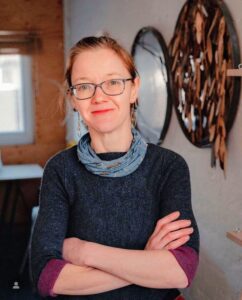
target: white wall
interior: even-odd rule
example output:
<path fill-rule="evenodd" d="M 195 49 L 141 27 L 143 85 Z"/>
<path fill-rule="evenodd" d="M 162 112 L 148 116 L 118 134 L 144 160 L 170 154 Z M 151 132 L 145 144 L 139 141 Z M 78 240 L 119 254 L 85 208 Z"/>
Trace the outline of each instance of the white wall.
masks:
<path fill-rule="evenodd" d="M 186 139 L 180 128 L 175 112 L 173 110 L 170 126 L 163 146 L 180 153 L 186 160 L 190 168 L 192 186 L 193 206 L 200 230 L 201 240 L 201 254 L 199 270 L 195 280 L 190 289 L 185 291 L 187 298 L 194 300 L 239 300 L 239 294 L 242 289 L 242 248 L 226 238 L 226 231 L 231 230 L 236 227 L 242 227 L 242 109 L 242 102 L 240 104 L 235 123 L 230 133 L 228 152 L 228 166 L 227 179 L 225 179 L 220 168 L 214 169 L 210 168 L 210 150 L 196 148 Z M 162 0 L 121 0 L 70 0 L 65 0 L 65 17 L 66 41 L 67 47 L 85 36 L 98 34 L 107 31 L 123 45 L 130 50 L 135 36 L 139 29 L 145 26 L 155 26 L 162 34 L 166 42 L 170 42 L 179 12 L 185 1 L 177 0 L 168 1 Z M 227 2 L 241 41 L 242 39 L 242 18 L 241 14 L 242 0 L 231 0 Z"/>

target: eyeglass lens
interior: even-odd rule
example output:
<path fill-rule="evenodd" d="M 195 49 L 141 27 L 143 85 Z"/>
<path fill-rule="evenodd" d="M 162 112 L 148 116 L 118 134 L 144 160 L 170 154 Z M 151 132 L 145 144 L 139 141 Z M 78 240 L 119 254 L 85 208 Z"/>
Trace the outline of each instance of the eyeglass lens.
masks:
<path fill-rule="evenodd" d="M 76 85 L 73 91 L 75 96 L 79 99 L 85 99 L 93 97 L 95 93 L 97 87 L 100 87 L 105 94 L 110 95 L 118 95 L 123 93 L 125 86 L 125 81 L 122 79 L 111 79 L 113 80 L 108 80 L 103 82 L 100 84 L 85 83 Z"/>

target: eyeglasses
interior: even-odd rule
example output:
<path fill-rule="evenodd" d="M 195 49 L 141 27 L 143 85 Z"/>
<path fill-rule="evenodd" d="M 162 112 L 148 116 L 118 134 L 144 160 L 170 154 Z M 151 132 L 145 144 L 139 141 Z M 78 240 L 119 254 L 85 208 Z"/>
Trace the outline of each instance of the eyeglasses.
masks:
<path fill-rule="evenodd" d="M 104 94 L 111 96 L 115 96 L 120 95 L 124 92 L 125 88 L 125 83 L 128 81 L 133 80 L 132 78 L 128 78 L 126 79 L 112 79 L 104 81 L 99 84 L 89 83 L 83 83 L 72 86 L 69 88 L 72 94 L 79 100 L 85 100 L 93 97 L 96 91 L 97 87 L 100 87 Z"/>

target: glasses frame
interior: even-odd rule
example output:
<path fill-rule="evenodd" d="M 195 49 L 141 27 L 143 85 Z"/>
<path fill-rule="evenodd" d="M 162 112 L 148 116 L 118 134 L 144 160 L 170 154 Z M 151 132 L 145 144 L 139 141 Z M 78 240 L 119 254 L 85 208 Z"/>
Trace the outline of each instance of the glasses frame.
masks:
<path fill-rule="evenodd" d="M 95 95 L 97 87 L 100 87 L 102 91 L 105 95 L 112 96 L 117 96 L 123 94 L 123 93 L 125 89 L 125 83 L 128 81 L 133 81 L 133 78 L 124 78 L 126 79 L 119 78 L 115 78 L 113 79 L 109 79 L 102 82 L 98 84 L 86 82 L 87 83 L 82 83 L 74 85 L 69 87 L 69 91 L 70 90 L 72 95 L 78 100 L 80 101 L 89 99 L 93 97 Z M 123 88 L 122 92 L 121 92 L 117 94 L 112 94 L 106 93 L 103 89 L 103 84 L 108 81 L 112 81 L 113 80 L 121 80 L 123 83 Z M 77 87 L 84 84 L 90 84 L 88 85 L 94 86 L 94 88 L 92 96 L 84 98 L 79 98 L 75 95 L 76 91 L 76 87 Z"/>

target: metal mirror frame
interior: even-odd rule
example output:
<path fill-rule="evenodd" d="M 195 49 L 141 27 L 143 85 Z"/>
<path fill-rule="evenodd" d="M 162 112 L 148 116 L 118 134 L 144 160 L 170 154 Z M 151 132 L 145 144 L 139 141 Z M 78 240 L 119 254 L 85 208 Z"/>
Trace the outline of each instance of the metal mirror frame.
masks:
<path fill-rule="evenodd" d="M 170 58 L 168 52 L 168 48 L 161 33 L 155 28 L 150 26 L 148 26 L 140 29 L 135 37 L 134 41 L 132 46 L 131 53 L 134 59 L 137 51 L 137 47 L 139 47 L 140 43 L 140 41 L 144 35 L 151 32 L 157 40 L 163 53 L 164 59 L 165 59 L 164 64 L 166 69 L 167 75 L 167 84 L 166 82 L 167 97 L 166 102 L 167 100 L 167 105 L 165 114 L 165 118 L 163 126 L 161 129 L 160 138 L 158 142 L 156 143 L 159 145 L 163 142 L 167 132 L 171 118 L 173 98 L 172 87 L 172 78 L 170 70 Z M 138 130 L 139 130 L 138 126 L 136 126 Z M 152 124 L 149 125 L 152 126 Z"/>

